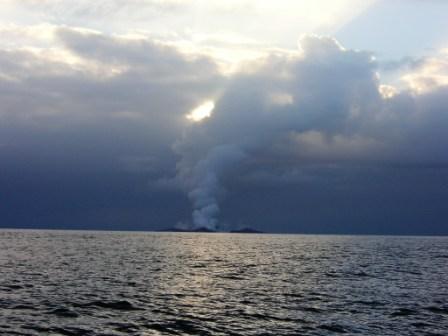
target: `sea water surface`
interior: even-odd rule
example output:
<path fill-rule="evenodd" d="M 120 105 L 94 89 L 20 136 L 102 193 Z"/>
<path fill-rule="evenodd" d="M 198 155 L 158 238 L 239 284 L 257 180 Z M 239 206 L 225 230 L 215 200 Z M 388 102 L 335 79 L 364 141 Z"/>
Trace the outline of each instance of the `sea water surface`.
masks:
<path fill-rule="evenodd" d="M 0 230 L 0 335 L 323 335 L 448 335 L 448 238 L 413 237 L 269 235 L 174 233 L 139 233 Z"/>

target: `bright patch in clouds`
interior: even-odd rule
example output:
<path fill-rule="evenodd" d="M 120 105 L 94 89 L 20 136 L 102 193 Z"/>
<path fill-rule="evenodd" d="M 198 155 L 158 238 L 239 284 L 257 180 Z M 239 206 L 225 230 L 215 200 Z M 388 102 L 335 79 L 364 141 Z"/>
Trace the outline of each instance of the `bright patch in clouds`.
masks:
<path fill-rule="evenodd" d="M 189 120 L 193 122 L 199 122 L 206 118 L 210 117 L 212 113 L 215 106 L 214 102 L 209 100 L 205 102 L 191 111 L 186 117 Z"/>
<path fill-rule="evenodd" d="M 440 52 L 437 56 L 426 59 L 420 67 L 414 71 L 403 76 L 403 81 L 411 88 L 415 91 L 421 93 L 430 91 L 437 87 L 448 85 L 448 50 L 445 49 L 440 51 Z"/>

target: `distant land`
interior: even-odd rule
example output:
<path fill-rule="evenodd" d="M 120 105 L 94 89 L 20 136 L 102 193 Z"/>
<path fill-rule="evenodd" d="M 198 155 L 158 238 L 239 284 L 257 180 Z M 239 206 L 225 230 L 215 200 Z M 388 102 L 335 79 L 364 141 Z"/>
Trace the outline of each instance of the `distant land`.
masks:
<path fill-rule="evenodd" d="M 194 229 L 184 229 L 173 227 L 171 228 L 167 228 L 159 230 L 159 232 L 189 232 L 206 233 L 223 232 L 214 230 L 204 227 L 202 227 Z M 247 227 L 245 228 L 227 231 L 225 232 L 232 233 L 240 233 L 251 234 L 264 233 L 264 232 L 256 230 L 252 228 Z"/>
<path fill-rule="evenodd" d="M 245 233 L 249 234 L 264 233 L 264 232 L 256 230 L 255 229 L 246 227 L 246 228 L 239 229 L 235 230 L 231 230 L 230 233 Z"/>

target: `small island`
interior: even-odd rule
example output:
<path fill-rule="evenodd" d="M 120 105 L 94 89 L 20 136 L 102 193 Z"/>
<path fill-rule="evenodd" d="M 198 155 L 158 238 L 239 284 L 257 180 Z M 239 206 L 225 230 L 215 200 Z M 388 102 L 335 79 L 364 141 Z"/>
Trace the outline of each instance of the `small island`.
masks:
<path fill-rule="evenodd" d="M 260 231 L 259 231 L 252 228 L 247 227 L 245 228 L 235 230 L 231 230 L 230 233 L 237 233 L 254 234 L 259 234 L 264 232 Z"/>

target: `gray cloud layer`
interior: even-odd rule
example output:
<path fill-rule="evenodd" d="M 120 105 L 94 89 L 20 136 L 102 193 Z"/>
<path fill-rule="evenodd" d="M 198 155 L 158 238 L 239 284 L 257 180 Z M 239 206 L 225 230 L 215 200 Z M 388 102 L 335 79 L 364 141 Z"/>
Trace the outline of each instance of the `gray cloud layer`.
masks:
<path fill-rule="evenodd" d="M 56 33 L 65 49 L 76 61 L 56 60 L 30 50 L 0 51 L 0 117 L 3 131 L 0 137 L 0 152 L 5 166 L 39 168 L 48 171 L 90 168 L 99 171 L 125 171 L 129 174 L 145 174 L 154 193 L 174 184 L 186 192 L 193 206 L 193 225 L 213 227 L 220 225 L 219 215 L 225 195 L 239 195 L 246 186 L 285 188 L 285 198 L 290 198 L 291 185 L 323 187 L 319 182 L 329 174 L 343 176 L 354 166 L 365 174 L 356 183 L 367 181 L 373 167 L 400 166 L 446 167 L 448 139 L 448 88 L 437 81 L 419 91 L 404 90 L 393 95 L 385 95 L 376 71 L 378 66 L 369 53 L 343 49 L 334 39 L 309 36 L 301 40 L 301 52 L 294 55 L 278 53 L 247 65 L 233 75 L 223 75 L 211 58 L 204 55 L 188 55 L 171 46 L 147 39 L 132 40 L 61 27 Z M 215 99 L 216 106 L 211 117 L 198 123 L 191 123 L 184 117 L 188 112 L 207 99 Z M 416 85 L 424 85 L 432 74 L 423 72 L 412 77 Z"/>

